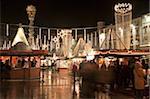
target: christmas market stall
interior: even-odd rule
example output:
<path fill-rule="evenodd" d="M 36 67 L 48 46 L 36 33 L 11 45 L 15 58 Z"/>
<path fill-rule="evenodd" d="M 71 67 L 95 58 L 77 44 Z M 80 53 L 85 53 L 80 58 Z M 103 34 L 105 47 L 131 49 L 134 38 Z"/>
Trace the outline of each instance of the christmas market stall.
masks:
<path fill-rule="evenodd" d="M 29 45 L 23 32 L 23 28 L 19 28 L 17 33 L 10 48 L 8 49 L 4 49 L 0 50 L 0 79 L 19 79 L 23 80 L 34 79 L 39 79 L 40 77 L 40 59 L 41 61 L 40 57 L 48 54 L 48 51 L 46 50 L 33 50 Z"/>

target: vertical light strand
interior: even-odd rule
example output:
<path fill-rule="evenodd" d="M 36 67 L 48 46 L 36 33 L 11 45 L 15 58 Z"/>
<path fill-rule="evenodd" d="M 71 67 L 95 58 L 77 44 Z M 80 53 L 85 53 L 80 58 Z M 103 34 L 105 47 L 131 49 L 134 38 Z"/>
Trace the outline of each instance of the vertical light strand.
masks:
<path fill-rule="evenodd" d="M 77 29 L 75 29 L 75 40 L 77 40 Z"/>
<path fill-rule="evenodd" d="M 91 33 L 91 45 L 93 45 L 93 33 Z"/>
<path fill-rule="evenodd" d="M 6 24 L 6 36 L 9 36 L 9 24 Z"/>
<path fill-rule="evenodd" d="M 132 31 L 133 43 L 133 48 L 135 51 L 136 47 L 136 30 L 135 26 L 132 27 Z"/>
<path fill-rule="evenodd" d="M 8 46 L 9 44 L 8 49 L 11 48 L 11 41 L 9 39 L 9 43 Z"/>
<path fill-rule="evenodd" d="M 50 48 L 50 51 L 52 51 L 53 47 L 53 43 L 52 39 L 53 41 L 53 36 L 51 36 Z"/>
<path fill-rule="evenodd" d="M 103 29 L 103 32 L 105 36 L 102 42 L 102 45 L 105 50 L 106 48 L 106 41 L 107 37 L 106 39 L 107 36 L 106 31 L 107 30 Z"/>
<path fill-rule="evenodd" d="M 127 34 L 128 36 L 128 33 L 124 34 L 124 30 L 125 28 L 124 23 L 124 19 L 125 17 L 124 16 L 126 15 L 122 14 L 122 20 L 121 18 L 122 22 L 122 24 L 121 37 L 122 41 L 126 46 L 124 38 Z M 122 44 L 120 42 L 120 49 L 123 49 L 124 48 Z M 129 38 L 126 38 L 127 42 Z M 128 47 L 128 44 L 127 45 Z"/>
<path fill-rule="evenodd" d="M 111 37 L 111 41 L 112 49 L 114 49 L 114 37 L 113 33 L 114 35 L 114 30 L 112 29 Z"/>
<path fill-rule="evenodd" d="M 99 47 L 101 50 L 100 46 L 101 48 L 101 41 L 100 30 L 98 31 L 99 39 Z"/>
<path fill-rule="evenodd" d="M 49 45 L 50 41 L 48 39 L 46 45 L 47 43 L 47 49 L 49 52 L 49 47 L 50 43 Z"/>
<path fill-rule="evenodd" d="M 48 29 L 48 40 L 50 40 L 50 29 Z"/>
<path fill-rule="evenodd" d="M 147 30 L 148 32 L 146 33 L 150 33 L 150 24 L 147 29 L 149 30 Z M 148 39 L 149 45 L 150 43 L 150 39 Z M 148 35 L 148 38 L 150 38 L 150 35 Z M 136 30 L 138 29 L 137 27 Z M 149 15 L 149 17 L 150 17 L 150 16 Z M 139 42 L 139 39 L 138 40 Z M 149 48 L 150 50 L 150 47 Z"/>
<path fill-rule="evenodd" d="M 84 40 L 86 43 L 86 29 L 84 29 Z"/>
<path fill-rule="evenodd" d="M 39 38 L 40 44 L 40 48 L 42 48 L 42 39 Z"/>
<path fill-rule="evenodd" d="M 44 35 L 44 46 L 46 43 L 46 35 Z"/>
<path fill-rule="evenodd" d="M 57 31 L 57 37 L 59 33 L 59 32 L 58 28 Z"/>
<path fill-rule="evenodd" d="M 107 43 L 106 48 L 107 49 L 109 49 L 109 45 L 110 37 L 110 29 L 107 33 L 106 40 L 106 45 Z"/>
<path fill-rule="evenodd" d="M 97 32 L 95 32 L 95 46 L 97 46 Z"/>
<path fill-rule="evenodd" d="M 6 45 L 7 43 L 5 39 L 3 46 L 3 49 L 6 49 Z"/>
<path fill-rule="evenodd" d="M 37 34 L 36 43 L 36 47 L 38 51 L 39 49 L 39 36 Z"/>
<path fill-rule="evenodd" d="M 40 27 L 39 29 L 39 39 L 41 39 L 41 31 L 42 31 Z"/>
<path fill-rule="evenodd" d="M 87 43 L 89 43 L 89 34 L 87 34 Z"/>

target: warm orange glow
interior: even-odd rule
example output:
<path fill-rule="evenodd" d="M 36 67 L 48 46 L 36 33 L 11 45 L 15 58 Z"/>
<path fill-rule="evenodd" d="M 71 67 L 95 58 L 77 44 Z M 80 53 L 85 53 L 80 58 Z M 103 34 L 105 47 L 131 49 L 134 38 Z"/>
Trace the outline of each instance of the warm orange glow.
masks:
<path fill-rule="evenodd" d="M 103 64 L 104 63 L 104 59 L 102 58 L 100 58 L 98 62 L 99 64 Z"/>

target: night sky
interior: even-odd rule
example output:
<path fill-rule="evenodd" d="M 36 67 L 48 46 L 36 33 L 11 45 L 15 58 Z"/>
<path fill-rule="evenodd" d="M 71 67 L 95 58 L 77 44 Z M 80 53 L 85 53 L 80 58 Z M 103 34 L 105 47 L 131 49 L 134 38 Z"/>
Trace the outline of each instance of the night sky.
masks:
<path fill-rule="evenodd" d="M 103 21 L 107 24 L 114 24 L 114 6 L 116 3 L 123 2 L 131 3 L 133 6 L 133 18 L 138 17 L 149 12 L 149 0 L 1 0 L 1 22 L 3 23 L 16 24 L 20 23 L 25 24 L 29 24 L 28 18 L 27 16 L 26 9 L 27 5 L 34 4 L 32 5 L 36 6 L 37 12 L 35 18 L 35 25 L 37 26 L 56 27 L 62 27 L 60 28 L 69 27 L 81 27 L 96 26 L 98 21 Z"/>

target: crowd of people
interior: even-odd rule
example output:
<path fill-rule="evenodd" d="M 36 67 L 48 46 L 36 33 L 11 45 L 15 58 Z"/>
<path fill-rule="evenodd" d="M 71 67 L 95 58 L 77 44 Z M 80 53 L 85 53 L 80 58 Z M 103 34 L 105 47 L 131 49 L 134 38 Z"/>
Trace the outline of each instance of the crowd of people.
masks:
<path fill-rule="evenodd" d="M 22 58 L 18 58 L 16 62 L 15 63 L 11 63 L 10 59 L 8 59 L 4 61 L 1 59 L 0 60 L 0 72 L 4 72 L 9 71 L 15 68 L 23 68 L 36 67 L 36 63 L 37 63 L 36 59 L 34 57 L 31 61 L 30 57 L 29 59 Z"/>
<path fill-rule="evenodd" d="M 143 99 L 145 87 L 146 82 L 148 73 L 148 60 L 141 60 L 141 59 L 137 57 L 131 58 L 125 58 L 125 59 L 121 61 L 118 59 L 114 61 L 109 61 L 109 66 L 104 60 L 101 65 L 95 60 L 87 61 L 85 60 L 80 63 L 79 66 L 76 66 L 79 68 L 73 67 L 74 72 L 79 72 L 77 73 L 82 79 L 82 83 L 80 89 L 80 97 L 83 98 L 89 98 L 94 99 L 95 95 L 95 91 L 99 90 L 97 86 L 100 84 L 101 85 L 109 84 L 110 86 L 110 90 L 112 90 L 115 88 L 124 89 L 128 88 L 132 88 L 135 92 L 135 95 L 136 99 Z M 76 70 L 76 71 L 74 70 L 75 68 Z M 146 97 L 148 95 L 147 93 Z"/>
<path fill-rule="evenodd" d="M 36 65 L 37 61 L 36 61 L 35 57 L 31 60 L 30 58 L 26 59 L 25 58 L 19 59 L 18 60 L 15 66 L 17 68 L 23 68 L 36 67 Z"/>

